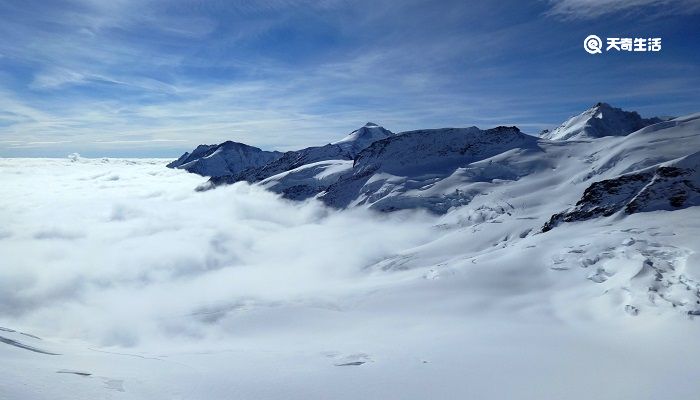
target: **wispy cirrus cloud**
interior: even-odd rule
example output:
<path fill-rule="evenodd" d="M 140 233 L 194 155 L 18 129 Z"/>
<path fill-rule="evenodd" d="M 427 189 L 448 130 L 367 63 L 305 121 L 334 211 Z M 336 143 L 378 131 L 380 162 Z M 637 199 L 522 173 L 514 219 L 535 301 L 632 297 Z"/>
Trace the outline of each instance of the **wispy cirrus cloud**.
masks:
<path fill-rule="evenodd" d="M 568 19 L 590 19 L 599 17 L 604 15 L 618 13 L 623 13 L 635 15 L 648 15 L 650 7 L 657 16 L 670 15 L 679 15 L 694 14 L 700 12 L 700 1 L 694 0 L 549 0 L 551 8 L 547 13 L 548 15 Z"/>
<path fill-rule="evenodd" d="M 649 106 L 649 100 L 675 107 L 658 111 L 666 115 L 692 111 L 699 98 L 686 89 L 698 86 L 698 66 L 693 61 L 664 54 L 639 60 L 636 65 L 654 66 L 633 77 L 624 72 L 633 65 L 620 59 L 592 60 L 573 50 L 589 24 L 569 23 L 565 30 L 552 23 L 543 23 L 545 7 L 564 10 L 573 2 L 539 3 L 531 8 L 513 0 L 502 3 L 448 1 L 439 3 L 417 0 L 402 2 L 289 1 L 201 2 L 183 0 L 176 2 L 122 0 L 108 3 L 89 0 L 73 0 L 60 3 L 39 1 L 0 3 L 0 111 L 0 155 L 64 155 L 75 151 L 96 156 L 141 154 L 173 156 L 199 143 L 214 143 L 229 139 L 282 150 L 332 141 L 371 119 L 395 131 L 437 126 L 516 124 L 533 133 L 556 124 L 581 108 L 627 93 L 616 105 Z M 29 142 L 60 142 L 41 149 L 35 145 L 31 154 L 23 150 Z M 673 64 L 685 65 L 682 70 L 663 68 Z M 655 93 L 638 90 L 641 82 Z M 43 7 L 43 14 L 32 13 L 32 7 Z"/>

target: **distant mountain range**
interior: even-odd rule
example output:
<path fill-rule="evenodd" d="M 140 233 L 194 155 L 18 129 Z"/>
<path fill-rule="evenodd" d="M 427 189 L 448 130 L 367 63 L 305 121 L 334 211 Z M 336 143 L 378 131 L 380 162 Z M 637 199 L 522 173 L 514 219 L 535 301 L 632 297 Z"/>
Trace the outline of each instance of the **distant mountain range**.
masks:
<path fill-rule="evenodd" d="M 393 211 L 405 209 L 424 209 L 434 213 L 443 214 L 454 208 L 489 199 L 515 204 L 521 201 L 533 207 L 532 194 L 541 197 L 533 203 L 545 208 L 551 217 L 541 229 L 550 230 L 559 224 L 598 217 L 658 210 L 670 210 L 700 205 L 700 114 L 676 118 L 642 118 L 638 113 L 625 111 L 602 102 L 573 117 L 552 131 L 543 131 L 539 138 L 522 133 L 517 127 L 499 127 L 483 130 L 476 127 L 431 129 L 394 133 L 374 123 L 369 123 L 336 142 L 321 146 L 286 152 L 265 151 L 242 143 L 228 141 L 218 145 L 202 145 L 167 166 L 211 177 L 209 183 L 197 189 L 206 191 L 219 185 L 245 181 L 262 186 L 289 199 L 302 200 L 314 197 L 335 208 L 367 207 L 380 211 Z"/>

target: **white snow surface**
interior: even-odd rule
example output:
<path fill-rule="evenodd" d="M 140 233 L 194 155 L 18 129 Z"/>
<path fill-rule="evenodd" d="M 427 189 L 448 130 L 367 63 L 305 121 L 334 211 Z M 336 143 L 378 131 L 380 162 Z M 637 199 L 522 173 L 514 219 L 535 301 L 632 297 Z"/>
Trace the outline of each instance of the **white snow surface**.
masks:
<path fill-rule="evenodd" d="M 499 152 L 487 148 L 461 166 L 433 164 L 427 176 L 401 175 L 415 167 L 409 160 L 387 164 L 373 157 L 365 159 L 374 166 L 365 185 L 376 184 L 398 203 L 453 195 L 460 200 L 438 215 L 416 210 L 380 213 L 367 206 L 335 211 L 313 197 L 303 201 L 288 201 L 262 187 L 287 182 L 279 177 L 254 186 L 241 182 L 204 192 L 192 191 L 207 178 L 165 167 L 166 160 L 74 159 L 0 159 L 0 255 L 0 399 L 523 399 L 697 399 L 700 388 L 698 297 L 700 277 L 700 209 L 696 206 L 612 216 L 561 224 L 544 234 L 539 231 L 551 215 L 572 206 L 591 183 L 658 165 L 696 166 L 699 134 L 697 115 L 653 125 L 626 137 L 609 137 L 590 142 L 531 141 L 516 134 L 498 142 Z M 284 173 L 288 180 L 350 179 L 352 161 L 321 161 Z M 426 137 L 423 143 L 438 151 L 447 150 Z"/>

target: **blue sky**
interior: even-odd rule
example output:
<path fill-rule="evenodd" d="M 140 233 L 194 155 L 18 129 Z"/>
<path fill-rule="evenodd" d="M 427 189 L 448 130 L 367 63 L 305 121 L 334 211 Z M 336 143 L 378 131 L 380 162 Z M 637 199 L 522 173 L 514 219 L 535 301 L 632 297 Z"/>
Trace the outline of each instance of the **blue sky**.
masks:
<path fill-rule="evenodd" d="M 197 144 L 236 140 L 264 148 L 285 150 L 332 141 L 371 120 L 393 131 L 432 127 L 517 125 L 530 134 L 555 125 L 601 100 L 645 115 L 681 115 L 700 111 L 700 0 L 645 0 L 363 1 L 328 0 L 202 1 L 100 0 L 0 1 L 0 156 L 63 156 L 74 151 L 89 156 L 176 156 Z M 591 33 L 604 37 L 662 37 L 660 53 L 606 53 L 592 56 L 582 50 L 583 39 Z"/>

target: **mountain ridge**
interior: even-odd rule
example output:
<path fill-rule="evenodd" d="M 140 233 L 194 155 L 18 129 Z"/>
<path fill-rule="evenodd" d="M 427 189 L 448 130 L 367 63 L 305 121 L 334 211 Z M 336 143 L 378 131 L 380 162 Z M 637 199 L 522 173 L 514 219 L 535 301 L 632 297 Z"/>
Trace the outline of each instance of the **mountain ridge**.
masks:
<path fill-rule="evenodd" d="M 669 210 L 696 205 L 694 166 L 685 168 L 681 178 L 668 180 L 666 164 L 685 157 L 696 158 L 690 150 L 700 148 L 700 113 L 670 120 L 642 119 L 637 113 L 624 111 L 604 103 L 599 103 L 577 116 L 579 122 L 592 118 L 607 121 L 597 125 L 563 123 L 568 129 L 575 126 L 588 137 L 574 136 L 558 139 L 526 135 L 515 126 L 501 126 L 483 130 L 476 127 L 425 129 L 395 133 L 369 122 L 337 142 L 278 154 L 269 162 L 239 168 L 237 172 L 212 176 L 198 191 L 242 181 L 258 185 L 292 200 L 315 198 L 334 208 L 363 207 L 386 212 L 407 209 L 422 209 L 433 213 L 444 214 L 467 204 L 478 208 L 480 200 L 496 196 L 518 199 L 534 205 L 548 199 L 546 215 L 542 215 L 544 230 L 551 229 L 563 222 L 573 222 L 591 217 L 607 217 L 627 206 L 631 197 L 621 203 L 615 199 L 617 189 L 647 198 L 645 204 L 666 204 Z M 187 167 L 194 161 L 213 156 L 220 148 L 198 146 L 189 156 L 187 152 L 176 162 Z M 596 192 L 600 203 L 609 205 L 602 211 L 589 211 L 597 205 L 579 204 L 579 210 L 573 205 L 591 197 L 591 191 Z M 672 199 L 680 190 L 689 199 L 681 202 Z M 635 212 L 661 209 L 657 207 L 636 206 Z M 532 196 L 539 191 L 545 196 L 542 200 Z M 654 181 L 656 190 L 644 190 Z M 644 183 L 640 188 L 629 182 Z"/>

